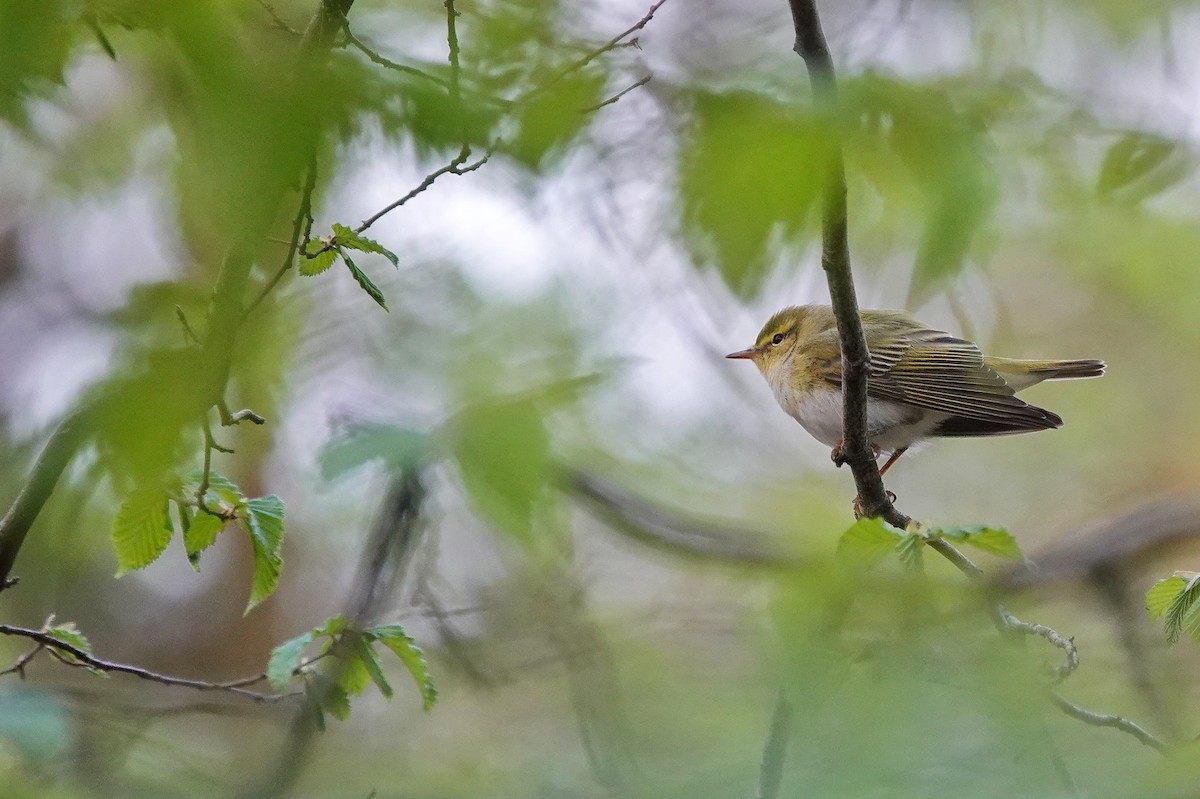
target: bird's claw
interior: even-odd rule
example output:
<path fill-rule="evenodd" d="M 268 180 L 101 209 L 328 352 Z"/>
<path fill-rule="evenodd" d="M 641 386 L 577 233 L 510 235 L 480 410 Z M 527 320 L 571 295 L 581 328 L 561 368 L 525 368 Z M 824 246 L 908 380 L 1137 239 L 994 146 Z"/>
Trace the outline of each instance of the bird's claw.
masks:
<path fill-rule="evenodd" d="M 852 506 L 855 519 L 858 520 L 863 517 L 863 513 L 861 505 L 861 498 L 856 495 L 853 501 Z M 897 497 L 894 492 L 885 489 L 885 490 L 889 503 L 894 503 Z"/>
<path fill-rule="evenodd" d="M 844 454 L 843 449 L 844 440 L 840 438 L 831 450 L 831 459 L 836 467 L 840 467 L 848 462 L 849 458 Z M 881 454 L 881 449 L 873 443 L 868 443 L 873 457 L 877 458 Z"/>

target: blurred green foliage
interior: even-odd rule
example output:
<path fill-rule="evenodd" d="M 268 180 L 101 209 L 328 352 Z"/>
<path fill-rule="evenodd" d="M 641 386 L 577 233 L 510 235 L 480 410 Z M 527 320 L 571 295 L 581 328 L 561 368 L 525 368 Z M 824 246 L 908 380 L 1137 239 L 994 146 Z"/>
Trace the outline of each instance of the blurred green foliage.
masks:
<path fill-rule="evenodd" d="M 263 672 L 273 691 L 306 691 L 316 720 L 334 717 L 293 788 L 303 796 L 722 797 L 753 794 L 774 698 L 781 686 L 793 713 L 782 769 L 782 796 L 1192 796 L 1200 762 L 1192 745 L 1178 744 L 1166 760 L 1128 736 L 1061 715 L 1049 694 L 1138 720 L 1172 742 L 1190 739 L 1198 655 L 1158 645 L 1200 628 L 1195 580 L 1177 575 L 1152 587 L 1145 602 L 1167 632 L 1130 626 L 1072 585 L 1012 598 L 1015 612 L 1077 637 L 1084 662 L 1065 685 L 1050 687 L 1059 651 L 1037 638 L 1020 645 L 992 629 L 988 597 L 926 548 L 932 538 L 964 545 L 990 573 L 1037 555 L 1037 542 L 1117 502 L 1196 482 L 1195 375 L 1197 196 L 1190 130 L 1103 95 L 1112 64 L 1159 92 L 1159 76 L 1132 57 L 1192 31 L 1177 4 L 895 5 L 896 24 L 875 17 L 877 4 L 821 5 L 841 74 L 838 113 L 814 114 L 800 62 L 786 47 L 786 4 L 730 6 L 729 19 L 671 0 L 643 30 L 607 47 L 647 9 L 508 0 L 456 1 L 457 67 L 450 58 L 445 4 L 358 2 L 327 55 L 300 46 L 317 2 L 0 2 L 7 52 L 0 64 L 0 309 L 23 324 L 5 350 L 0 499 L 10 503 L 57 410 L 83 402 L 95 431 L 31 531 L 2 620 L 72 618 L 48 633 L 87 652 L 214 682 Z M 1106 357 L 1115 368 L 1102 383 L 1052 395 L 1070 425 L 1036 440 L 953 442 L 888 477 L 926 523 L 906 531 L 849 518 L 849 484 L 755 384 L 751 390 L 719 360 L 779 305 L 823 299 L 816 249 L 821 198 L 835 144 L 845 151 L 852 245 L 862 296 L 878 304 L 970 318 L 1004 355 Z M 117 677 L 101 681 L 44 653 L 0 678 L 0 795 L 230 796 L 290 753 L 300 700 L 260 704 Z M 618 538 L 573 503 L 559 464 L 602 471 L 681 530 L 665 551 L 686 551 L 690 524 L 709 537 L 741 524 L 777 547 L 749 565 L 663 555 Z M 388 478 L 421 469 L 432 486 L 419 541 L 396 568 L 402 590 L 366 620 L 341 616 L 352 569 Z M 85 327 L 76 340 L 105 346 L 104 375 L 30 409 L 36 374 L 54 383 L 75 361 L 39 347 L 62 336 L 62 317 Z M 247 407 L 267 424 L 218 425 L 226 410 Z M 430 181 L 368 231 L 360 222 Z M 0 669 L 30 652 L 6 635 Z M 616 102 L 597 106 L 650 73 L 653 80 Z M 76 230 L 67 211 L 104 222 Z M 131 212 L 122 191 L 148 199 Z M 302 198 L 313 161 L 312 203 Z"/>

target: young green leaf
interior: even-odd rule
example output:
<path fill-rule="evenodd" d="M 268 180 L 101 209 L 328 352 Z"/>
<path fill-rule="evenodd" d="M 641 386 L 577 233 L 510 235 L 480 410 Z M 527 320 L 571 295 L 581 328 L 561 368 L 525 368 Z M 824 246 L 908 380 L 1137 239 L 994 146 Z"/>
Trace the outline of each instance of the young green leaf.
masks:
<path fill-rule="evenodd" d="M 284 504 L 278 496 L 270 495 L 245 501 L 244 523 L 251 540 L 254 564 L 254 572 L 250 599 L 246 609 L 247 612 L 266 598 L 275 590 L 282 567 L 282 556 L 281 552 L 284 529 Z"/>
<path fill-rule="evenodd" d="M 982 526 L 943 528 L 931 528 L 928 532 L 931 537 L 939 536 L 954 540 L 987 553 L 1011 560 L 1022 561 L 1024 556 L 1015 538 L 1004 529 Z"/>
<path fill-rule="evenodd" d="M 390 699 L 394 692 L 383 671 L 382 665 L 370 639 L 363 635 L 354 635 L 353 652 L 384 697 Z"/>
<path fill-rule="evenodd" d="M 337 719 L 343 721 L 348 720 L 350 713 L 350 704 L 348 694 L 340 685 L 330 683 L 324 693 L 322 707 Z"/>
<path fill-rule="evenodd" d="M 398 257 L 392 252 L 373 240 L 362 236 L 346 226 L 335 223 L 333 229 L 336 244 L 341 247 L 365 252 L 381 254 L 387 258 L 398 269 Z"/>
<path fill-rule="evenodd" d="M 387 424 L 365 424 L 349 430 L 326 445 L 319 457 L 322 478 L 331 480 L 373 460 L 382 459 L 389 470 L 397 471 L 414 465 L 428 453 L 432 446 L 429 435 L 412 430 Z"/>
<path fill-rule="evenodd" d="M 844 532 L 839 539 L 836 552 L 838 557 L 846 560 L 861 569 L 869 569 L 881 562 L 890 554 L 897 549 L 903 534 L 881 519 L 875 518 L 862 518 Z"/>
<path fill-rule="evenodd" d="M 1189 619 L 1189 613 L 1200 598 L 1200 583 L 1193 581 L 1187 581 L 1182 589 L 1172 599 L 1162 614 L 1167 641 L 1173 645 L 1185 630 L 1194 635 L 1196 619 Z"/>
<path fill-rule="evenodd" d="M 1184 591 L 1188 582 L 1183 576 L 1175 576 L 1158 581 L 1145 595 L 1145 607 L 1151 619 L 1156 621 L 1162 618 L 1167 609 L 1180 593 Z"/>
<path fill-rule="evenodd" d="M 92 655 L 92 649 L 89 641 L 82 633 L 77 630 L 73 622 L 45 627 L 43 631 L 48 635 L 56 639 L 72 646 L 88 655 Z M 58 655 L 64 659 L 73 662 L 78 662 L 77 658 L 69 652 L 58 650 Z"/>
<path fill-rule="evenodd" d="M 333 248 L 321 251 L 324 243 L 318 240 L 312 240 L 299 260 L 298 273 L 304 276 L 315 276 L 329 269 L 333 264 L 337 254 Z"/>
<path fill-rule="evenodd" d="M 283 643 L 273 649 L 270 655 L 266 672 L 268 680 L 273 688 L 280 693 L 287 691 L 292 677 L 301 662 L 305 649 L 314 641 L 317 634 L 316 630 L 311 630 Z"/>
<path fill-rule="evenodd" d="M 339 251 L 340 255 L 353 276 L 363 290 L 381 307 L 386 311 L 389 311 L 384 295 L 381 291 L 353 262 L 344 251 Z"/>
<path fill-rule="evenodd" d="M 213 544 L 217 535 L 221 532 L 226 523 L 223 518 L 200 510 L 184 531 L 184 544 L 188 559 L 194 569 L 198 571 L 199 557 L 201 552 Z"/>
<path fill-rule="evenodd" d="M 147 566 L 160 556 L 169 543 L 172 533 L 161 490 L 141 489 L 128 496 L 117 511 L 111 530 L 111 537 L 118 559 L 118 575 Z"/>
<path fill-rule="evenodd" d="M 364 632 L 364 635 L 385 645 L 401 660 L 418 686 L 422 697 L 423 707 L 426 712 L 432 709 L 438 697 L 438 690 L 431 677 L 424 653 L 399 624 L 373 626 Z"/>
<path fill-rule="evenodd" d="M 899 559 L 903 567 L 909 571 L 919 572 L 923 571 L 923 553 L 926 540 L 922 534 L 913 531 L 902 536 L 895 546 Z"/>

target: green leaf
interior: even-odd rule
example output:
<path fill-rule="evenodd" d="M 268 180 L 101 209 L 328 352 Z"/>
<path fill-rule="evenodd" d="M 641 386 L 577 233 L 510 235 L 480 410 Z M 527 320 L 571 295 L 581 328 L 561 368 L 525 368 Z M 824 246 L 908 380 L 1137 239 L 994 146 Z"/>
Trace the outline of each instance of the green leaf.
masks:
<path fill-rule="evenodd" d="M 681 185 L 685 221 L 695 232 L 684 238 L 699 259 L 715 262 L 727 286 L 742 297 L 752 296 L 761 286 L 778 253 L 772 246 L 781 242 L 796 242 L 813 229 L 807 220 L 825 182 L 834 152 L 827 122 L 797 112 L 796 104 L 745 92 L 732 92 L 723 94 L 698 94 L 693 115 L 690 147 L 682 154 Z"/>
<path fill-rule="evenodd" d="M 544 168 L 551 160 L 549 156 L 561 152 L 560 148 L 577 134 L 590 120 L 584 110 L 600 102 L 604 81 L 603 75 L 578 71 L 559 80 L 524 104 L 520 110 L 518 134 L 508 142 L 507 150 L 514 157 L 534 169 Z"/>
<path fill-rule="evenodd" d="M 350 707 L 349 696 L 343 688 L 336 684 L 329 684 L 324 693 L 322 705 L 325 710 L 339 720 L 344 721 L 348 719 L 350 714 Z"/>
<path fill-rule="evenodd" d="M 168 545 L 172 534 L 161 491 L 144 489 L 133 492 L 121 505 L 114 519 L 111 534 L 118 561 L 118 575 L 147 566 L 158 558 Z"/>
<path fill-rule="evenodd" d="M 917 533 L 907 533 L 901 537 L 895 546 L 895 550 L 903 567 L 909 571 L 919 572 L 923 571 L 923 554 L 926 541 L 924 535 Z"/>
<path fill-rule="evenodd" d="M 266 598 L 275 590 L 282 567 L 282 544 L 284 529 L 284 503 L 278 496 L 270 495 L 246 501 L 244 523 L 250 537 L 253 552 L 254 570 L 251 594 L 246 610 L 247 612 Z"/>
<path fill-rule="evenodd" d="M 1166 189 L 1189 176 L 1193 169 L 1186 152 L 1179 143 L 1159 136 L 1140 132 L 1132 132 L 1124 135 L 1108 149 L 1102 162 L 1096 188 L 1097 195 L 1130 203 L 1138 203 Z"/>
<path fill-rule="evenodd" d="M 44 632 L 54 638 L 72 646 L 88 655 L 92 655 L 92 649 L 89 641 L 82 633 L 77 630 L 73 622 L 68 622 L 63 624 L 46 627 Z M 77 663 L 77 658 L 70 653 L 58 649 L 58 654 L 65 659 Z"/>
<path fill-rule="evenodd" d="M 213 544 L 217 535 L 223 530 L 227 520 L 204 511 L 199 511 L 184 532 L 184 544 L 188 559 L 194 569 L 198 570 L 199 558 L 201 552 Z"/>
<path fill-rule="evenodd" d="M 305 276 L 314 276 L 324 272 L 332 266 L 337 255 L 336 251 L 332 248 L 322 251 L 325 243 L 315 239 L 310 241 L 303 256 L 299 260 L 298 274 Z"/>
<path fill-rule="evenodd" d="M 380 289 L 358 268 L 344 251 L 339 251 L 340 255 L 353 276 L 363 290 L 379 305 L 386 311 L 389 310 L 386 303 L 385 298 Z"/>
<path fill-rule="evenodd" d="M 903 534 L 880 518 L 862 518 L 842 534 L 837 545 L 837 556 L 846 560 L 861 569 L 868 569 L 876 565 L 897 549 Z"/>
<path fill-rule="evenodd" d="M 311 630 L 283 643 L 273 649 L 270 655 L 266 671 L 269 682 L 276 691 L 282 693 L 287 691 L 292 677 L 299 666 L 306 648 L 314 641 L 317 634 L 317 630 Z"/>
<path fill-rule="evenodd" d="M 358 695 L 372 682 L 372 677 L 365 662 L 358 651 L 356 642 L 349 637 L 359 638 L 356 633 L 348 633 L 338 643 L 337 649 L 338 659 L 332 670 L 332 674 L 335 678 L 338 686 L 349 696 Z"/>
<path fill-rule="evenodd" d="M 1189 621 L 1189 613 L 1200 598 L 1200 582 L 1192 580 L 1186 582 L 1182 590 L 1174 596 L 1162 614 L 1165 631 L 1168 643 L 1174 644 L 1185 630 L 1194 636 L 1196 632 L 1194 618 Z"/>
<path fill-rule="evenodd" d="M 315 674 L 304 680 L 304 689 L 306 701 L 306 708 L 310 709 L 313 714 L 313 720 L 318 730 L 324 732 L 326 728 L 323 707 L 328 698 L 331 684 L 319 675 Z M 348 714 L 348 702 L 347 704 L 347 716 Z"/>
<path fill-rule="evenodd" d="M 432 709 L 438 697 L 438 690 L 431 677 L 426 658 L 422 649 L 416 645 L 400 624 L 373 626 L 363 633 L 388 647 L 400 660 L 408 670 L 420 690 L 424 709 L 427 713 Z"/>
<path fill-rule="evenodd" d="M 398 258 L 394 253 L 373 240 L 365 237 L 346 226 L 335 223 L 333 229 L 336 244 L 342 247 L 372 253 L 380 254 L 386 257 L 398 269 Z"/>
<path fill-rule="evenodd" d="M 1184 591 L 1189 581 L 1180 576 L 1174 576 L 1169 578 L 1158 581 L 1145 595 L 1145 607 L 1151 619 L 1156 621 L 1162 618 L 1168 608 L 1180 593 Z"/>
<path fill-rule="evenodd" d="M 416 465 L 431 449 L 431 440 L 427 434 L 391 425 L 381 424 L 363 424 L 350 429 L 326 445 L 319 458 L 322 477 L 328 481 L 340 476 L 375 459 L 382 459 L 389 470 L 398 471 Z"/>
<path fill-rule="evenodd" d="M 343 614 L 337 614 L 327 619 L 323 626 L 313 629 L 314 634 L 318 636 L 334 636 L 343 632 L 347 627 L 347 620 Z"/>
<path fill-rule="evenodd" d="M 1017 561 L 1024 561 L 1024 556 L 1015 538 L 1004 529 L 985 526 L 970 526 L 968 527 L 940 528 L 929 528 L 928 534 L 931 538 L 938 536 L 957 541 L 982 551 L 1004 558 Z"/>
<path fill-rule="evenodd" d="M 535 507 L 543 495 L 550 473 L 549 437 L 537 404 L 530 398 L 482 401 L 463 410 L 450 425 L 451 444 L 465 488 L 475 509 L 481 517 L 518 539 L 528 542 L 532 538 Z"/>
<path fill-rule="evenodd" d="M 372 641 L 363 635 L 359 634 L 354 637 L 353 652 L 355 657 L 360 661 L 373 682 L 384 696 L 389 699 L 393 696 L 393 690 L 384 673 L 377 653 L 372 646 Z"/>

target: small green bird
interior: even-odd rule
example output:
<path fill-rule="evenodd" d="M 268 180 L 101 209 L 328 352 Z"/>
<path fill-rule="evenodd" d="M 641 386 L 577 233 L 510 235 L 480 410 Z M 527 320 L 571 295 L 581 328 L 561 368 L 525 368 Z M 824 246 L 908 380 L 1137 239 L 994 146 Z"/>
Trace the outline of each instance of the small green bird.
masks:
<path fill-rule="evenodd" d="M 1022 360 L 984 356 L 975 343 L 930 328 L 901 311 L 863 310 L 861 316 L 871 362 L 868 380 L 867 437 L 874 451 L 892 453 L 879 472 L 884 473 L 910 447 L 929 437 L 987 436 L 1013 434 L 1061 427 L 1060 416 L 1016 398 L 1016 392 L 1046 380 L 1094 377 L 1105 373 L 1103 360 Z M 751 348 L 728 354 L 727 358 L 752 360 L 769 383 L 780 406 L 818 440 L 833 448 L 834 461 L 839 460 L 843 426 L 840 345 L 833 312 L 830 306 L 810 305 L 784 308 L 769 319 Z"/>

